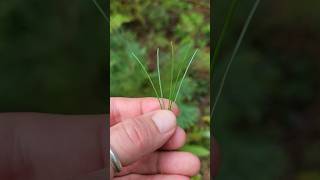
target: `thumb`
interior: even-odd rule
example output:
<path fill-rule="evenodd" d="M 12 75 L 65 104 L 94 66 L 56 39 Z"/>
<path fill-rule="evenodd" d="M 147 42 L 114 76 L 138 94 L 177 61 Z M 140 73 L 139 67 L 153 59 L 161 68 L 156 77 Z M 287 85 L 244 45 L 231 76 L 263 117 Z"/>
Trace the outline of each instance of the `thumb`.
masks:
<path fill-rule="evenodd" d="M 164 145 L 173 134 L 176 128 L 176 118 L 172 111 L 166 110 L 161 110 L 153 112 L 138 117 L 131 120 L 124 121 L 112 127 L 110 131 L 110 143 L 113 150 L 117 153 L 122 164 L 125 166 L 134 162 L 139 159 L 143 156 L 152 152 L 158 149 Z"/>

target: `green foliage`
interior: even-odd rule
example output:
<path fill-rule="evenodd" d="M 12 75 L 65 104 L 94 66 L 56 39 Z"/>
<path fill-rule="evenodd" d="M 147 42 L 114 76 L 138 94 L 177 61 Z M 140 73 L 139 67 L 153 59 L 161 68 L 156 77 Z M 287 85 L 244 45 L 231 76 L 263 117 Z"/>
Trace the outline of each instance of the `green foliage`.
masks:
<path fill-rule="evenodd" d="M 138 43 L 134 41 L 127 41 L 125 45 L 121 39 L 134 39 L 133 33 L 122 33 L 124 34 L 115 35 L 111 36 L 110 41 L 111 47 L 110 45 L 111 50 L 110 59 L 110 72 L 111 76 L 110 81 L 111 84 L 110 89 L 111 96 L 128 96 L 126 97 L 135 96 L 143 96 L 145 92 L 144 92 L 142 87 L 146 86 L 147 79 L 144 74 L 140 69 L 140 65 L 136 63 L 130 53 L 132 49 L 135 52 L 137 56 L 143 56 L 145 53 L 145 49 Z M 146 63 L 143 58 L 143 63 Z M 153 94 L 149 94 L 150 96 Z"/>
<path fill-rule="evenodd" d="M 116 15 L 111 15 L 110 18 L 110 27 L 111 33 L 115 33 L 113 32 L 118 29 L 125 23 L 127 23 L 131 21 L 133 19 L 129 16 L 128 16 L 120 14 L 114 14 Z"/>
<path fill-rule="evenodd" d="M 198 119 L 199 119 L 200 115 L 199 109 L 195 106 L 182 104 L 179 104 L 179 109 L 180 107 L 181 112 L 177 120 L 179 125 L 180 126 L 185 129 L 189 128 L 197 123 Z M 186 87 L 185 89 L 187 89 Z"/>
<path fill-rule="evenodd" d="M 203 147 L 204 146 L 194 145 L 186 145 L 179 150 L 183 151 L 190 152 L 200 157 L 208 157 L 210 154 L 210 150 Z"/>
<path fill-rule="evenodd" d="M 200 175 L 196 175 L 198 176 L 191 177 L 191 180 L 202 180 L 202 176 Z"/>
<path fill-rule="evenodd" d="M 111 71 L 110 75 L 111 81 L 111 96 L 129 96 L 134 97 L 141 96 L 156 96 L 153 88 L 149 82 L 149 75 L 157 91 L 159 96 L 170 97 L 173 101 L 175 98 L 180 110 L 180 114 L 178 118 L 178 124 L 191 133 L 199 130 L 194 127 L 200 127 L 205 126 L 208 131 L 209 125 L 202 122 L 201 117 L 209 115 L 209 111 L 204 111 L 203 107 L 209 108 L 209 101 L 199 101 L 201 99 L 209 98 L 209 90 L 208 86 L 209 78 L 209 68 L 210 58 L 209 35 L 210 31 L 209 18 L 209 1 L 202 0 L 195 4 L 187 1 L 171 0 L 162 1 L 158 0 L 152 1 L 144 1 L 140 0 L 129 2 L 120 0 L 111 2 L 111 22 Z M 208 156 L 207 150 L 209 149 L 209 139 L 201 136 L 200 141 L 188 141 L 199 150 L 201 156 Z M 131 52 L 134 52 L 140 60 L 148 75 L 144 71 L 133 57 L 130 57 Z M 170 44 L 172 41 L 174 45 L 174 56 L 172 56 Z M 160 90 L 159 77 L 159 73 L 161 76 L 161 83 L 162 91 Z M 157 48 L 159 48 L 159 62 L 157 58 Z M 193 54 L 194 50 L 200 47 L 200 50 Z M 208 167 L 202 171 L 209 171 Z"/>

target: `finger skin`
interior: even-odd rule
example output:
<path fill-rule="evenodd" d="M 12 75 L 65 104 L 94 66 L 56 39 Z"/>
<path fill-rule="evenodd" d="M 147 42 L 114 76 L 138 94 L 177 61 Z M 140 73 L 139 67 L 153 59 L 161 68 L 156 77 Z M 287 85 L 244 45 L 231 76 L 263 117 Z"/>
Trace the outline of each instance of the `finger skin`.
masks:
<path fill-rule="evenodd" d="M 185 144 L 186 138 L 186 134 L 184 130 L 180 127 L 177 127 L 177 128 L 174 134 L 173 135 L 166 143 L 162 148 L 164 150 L 176 150 L 180 148 Z"/>
<path fill-rule="evenodd" d="M 149 97 L 150 98 L 132 98 L 112 97 L 114 98 L 110 98 L 110 126 L 112 126 L 124 120 L 128 120 L 135 117 L 143 115 L 143 114 L 161 109 L 158 99 Z M 176 116 L 179 114 L 179 110 L 176 104 L 174 102 L 172 111 Z M 161 100 L 163 101 L 166 107 L 167 107 L 169 103 L 169 99 L 165 99 Z"/>
<path fill-rule="evenodd" d="M 11 180 L 15 179 L 32 180 L 51 180 L 64 179 L 67 177 L 82 177 L 97 170 L 106 168 L 106 143 L 107 139 L 105 115 L 64 115 L 40 113 L 20 112 L 14 113 L 0 113 L 0 180 Z"/>
<path fill-rule="evenodd" d="M 115 176 L 122 176 L 133 173 L 138 174 L 150 175 L 151 174 L 173 174 L 171 175 L 177 174 L 187 176 L 194 176 L 199 172 L 200 168 L 200 161 L 197 157 L 190 153 L 184 152 L 180 152 L 177 151 L 173 152 L 156 152 L 151 154 L 144 157 L 140 160 L 131 165 L 124 168 L 121 173 Z"/>
<path fill-rule="evenodd" d="M 175 115 L 171 111 L 165 110 L 161 110 L 146 114 L 137 118 L 119 123 L 110 129 L 110 144 L 113 149 L 119 156 L 119 158 L 123 165 L 127 165 L 134 162 L 144 156 L 150 153 L 155 151 L 164 145 L 174 133 L 176 129 L 176 122 Z M 162 124 L 168 124 L 165 122 L 171 123 L 170 130 L 162 133 L 160 131 L 152 119 L 159 115 L 165 115 L 166 119 L 163 119 Z"/>
<path fill-rule="evenodd" d="M 141 175 L 134 174 L 125 176 L 122 177 L 114 178 L 114 180 L 190 180 L 190 178 L 186 176 L 176 175 Z"/>

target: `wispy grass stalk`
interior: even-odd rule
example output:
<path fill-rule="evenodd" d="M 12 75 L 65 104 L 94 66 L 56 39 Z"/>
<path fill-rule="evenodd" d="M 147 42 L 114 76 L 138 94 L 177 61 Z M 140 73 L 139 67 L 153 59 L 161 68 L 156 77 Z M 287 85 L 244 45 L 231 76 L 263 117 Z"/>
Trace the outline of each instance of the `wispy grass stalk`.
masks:
<path fill-rule="evenodd" d="M 186 75 L 190 67 L 190 66 L 192 63 L 198 51 L 198 49 L 196 49 L 191 58 L 189 61 L 189 62 L 185 71 L 184 72 L 182 79 L 180 80 L 179 87 L 177 91 L 173 102 L 175 103 L 176 102 L 181 89 L 183 83 L 186 77 Z"/>
<path fill-rule="evenodd" d="M 133 53 L 135 52 L 130 53 L 132 54 L 135 59 L 136 59 L 140 66 L 143 71 L 148 79 L 155 93 L 160 105 L 160 108 L 163 109 L 161 101 L 157 90 L 156 89 L 154 84 L 151 78 L 151 77 L 145 67 L 142 63 L 140 59 Z"/>
<path fill-rule="evenodd" d="M 181 75 L 183 67 L 180 67 L 178 74 L 176 77 L 175 83 L 173 85 L 174 79 L 174 67 L 175 69 L 174 63 L 175 59 L 174 58 L 174 48 L 172 40 L 171 43 L 171 71 L 170 86 L 169 95 L 168 100 L 169 98 L 169 104 L 168 109 L 172 111 L 172 104 L 176 102 L 187 73 L 198 51 L 198 49 L 194 52 L 184 72 L 183 76 L 180 81 L 179 86 L 177 86 L 180 78 L 180 73 Z M 163 90 L 162 85 L 161 78 L 160 65 L 159 49 L 158 47 L 157 52 L 157 72 L 159 84 L 160 95 L 160 97 L 158 92 L 150 75 L 140 59 L 137 57 L 133 51 L 131 53 L 134 58 L 138 63 L 149 81 L 159 102 L 161 110 L 162 109 L 164 109 L 164 103 L 162 103 L 162 98 L 164 98 Z M 106 21 L 110 23 L 110 21 L 105 13 L 99 4 L 96 0 L 92 0 L 95 5 L 98 9 Z M 123 42 L 127 42 L 119 35 L 118 35 Z M 186 60 L 187 54 L 186 54 L 184 58 L 184 62 Z"/>
<path fill-rule="evenodd" d="M 215 46 L 212 60 L 211 67 L 210 67 L 212 71 L 214 70 L 214 66 L 216 62 L 219 55 L 223 40 L 224 40 L 225 36 L 226 33 L 228 29 L 232 18 L 234 14 L 236 8 L 239 1 L 240 0 L 233 0 L 230 5 L 228 12 L 226 16 L 226 18 L 222 28 L 221 33 L 219 36 L 218 40 Z"/>
<path fill-rule="evenodd" d="M 174 83 L 174 87 L 173 92 L 177 92 L 176 91 L 178 87 L 178 82 L 180 78 L 181 72 L 182 74 L 183 67 L 186 63 L 185 62 L 188 56 L 188 53 L 191 47 L 191 44 L 190 44 L 187 49 L 187 53 L 185 53 L 182 63 L 181 65 L 180 63 L 180 67 L 178 73 L 176 77 L 176 79 Z"/>
<path fill-rule="evenodd" d="M 211 118 L 212 118 L 218 102 L 222 93 L 222 91 L 224 87 L 225 81 L 230 70 L 231 65 L 234 60 L 242 42 L 245 34 L 247 31 L 249 25 L 258 6 L 260 2 L 260 0 L 256 0 L 246 20 L 236 44 L 236 45 L 231 55 L 231 56 L 230 60 L 229 60 L 225 71 L 224 72 L 221 82 L 219 86 L 218 92 L 216 97 L 210 114 Z"/>
<path fill-rule="evenodd" d="M 173 96 L 172 98 L 173 94 L 173 82 L 174 66 L 174 50 L 173 43 L 171 40 L 171 72 L 170 85 L 169 100 L 169 105 L 168 109 L 172 109 L 172 105 L 173 99 L 172 100 Z"/>
<path fill-rule="evenodd" d="M 157 68 L 158 76 L 159 86 L 160 92 L 161 102 L 163 98 L 163 92 L 161 78 L 160 68 L 160 64 L 159 60 L 160 62 L 159 52 L 159 48 L 157 48 Z M 163 102 L 162 101 L 162 106 L 160 103 L 161 108 L 161 110 L 164 106 Z"/>
<path fill-rule="evenodd" d="M 106 14 L 103 10 L 99 4 L 96 0 L 92 0 L 95 5 L 102 15 L 106 21 L 110 23 L 109 19 Z"/>

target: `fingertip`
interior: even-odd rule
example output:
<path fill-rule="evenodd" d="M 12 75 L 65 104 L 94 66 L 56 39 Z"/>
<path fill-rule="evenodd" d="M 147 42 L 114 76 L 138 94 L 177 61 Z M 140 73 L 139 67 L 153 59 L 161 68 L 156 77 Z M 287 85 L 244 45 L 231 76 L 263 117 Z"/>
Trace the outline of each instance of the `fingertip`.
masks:
<path fill-rule="evenodd" d="M 184 130 L 180 127 L 177 127 L 175 132 L 171 138 L 169 140 L 162 148 L 162 149 L 169 150 L 175 150 L 180 148 L 185 144 L 187 135 L 186 134 Z"/>
<path fill-rule="evenodd" d="M 193 175 L 191 176 L 197 175 L 199 173 L 201 166 L 201 162 L 199 158 L 199 157 L 196 156 L 192 154 L 193 158 L 194 171 L 190 173 Z"/>
<path fill-rule="evenodd" d="M 195 155 L 191 153 L 187 152 L 185 152 L 188 157 L 188 162 L 186 163 L 190 164 L 187 166 L 189 167 L 188 171 L 188 175 L 190 176 L 194 176 L 198 174 L 200 170 L 201 166 L 201 162 L 199 158 Z"/>
<path fill-rule="evenodd" d="M 168 110 L 158 110 L 160 111 L 156 111 L 152 117 L 153 122 L 154 122 L 158 129 L 160 133 L 166 133 L 170 131 L 170 132 L 175 129 L 176 129 L 177 122 L 176 121 L 176 117 L 173 112 L 172 112 Z"/>

